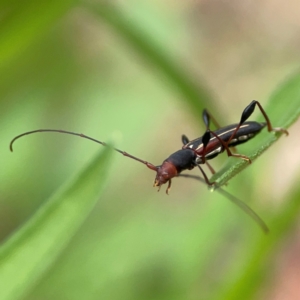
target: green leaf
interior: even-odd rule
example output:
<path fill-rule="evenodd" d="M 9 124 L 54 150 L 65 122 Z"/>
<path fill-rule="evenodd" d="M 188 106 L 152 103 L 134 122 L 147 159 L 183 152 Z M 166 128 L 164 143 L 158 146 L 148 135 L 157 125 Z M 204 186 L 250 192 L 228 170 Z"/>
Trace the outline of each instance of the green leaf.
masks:
<path fill-rule="evenodd" d="M 15 56 L 20 54 L 28 47 L 35 42 L 49 30 L 57 20 L 65 14 L 70 7 L 74 4 L 74 0 L 61 1 L 57 0 L 51 1 L 44 1 L 30 0 L 22 2 L 18 1 L 17 2 L 13 1 L 1 5 L 1 7 L 4 17 L 2 15 L 0 30 L 0 55 L 1 59 L 0 68 L 4 66 L 8 66 L 11 61 Z"/>
<path fill-rule="evenodd" d="M 172 90 L 177 90 L 182 97 L 181 102 L 185 104 L 196 118 L 201 122 L 202 120 L 202 112 L 205 106 L 205 103 L 210 103 L 211 108 L 213 105 L 213 98 L 205 83 L 199 78 L 197 78 L 197 85 L 182 65 L 181 67 L 177 62 L 170 58 L 170 54 L 166 50 L 166 45 L 162 46 L 155 40 L 154 36 L 148 33 L 146 28 L 142 29 L 140 28 L 141 24 L 134 22 L 123 14 L 122 13 L 119 8 L 107 3 L 103 4 L 99 3 L 95 4 L 85 2 L 81 4 L 86 7 L 91 12 L 105 22 L 137 52 L 141 57 L 157 70 L 159 74 L 166 78 L 172 84 Z"/>
<path fill-rule="evenodd" d="M 300 190 L 296 185 L 294 191 L 290 191 L 280 209 L 268 222 L 271 232 L 268 237 L 253 238 L 249 243 L 249 247 L 243 251 L 247 254 L 243 262 L 241 262 L 241 270 L 236 275 L 234 280 L 232 275 L 228 280 L 223 280 L 223 291 L 220 289 L 215 299 L 226 299 L 230 300 L 239 299 L 253 299 L 259 290 L 260 286 L 264 284 L 267 277 L 273 269 L 265 266 L 273 260 L 279 248 L 286 238 L 292 231 L 293 227 L 297 222 L 300 210 Z M 300 112 L 300 74 L 296 74 L 285 82 L 271 97 L 266 109 L 274 127 L 282 127 L 287 128 L 291 125 L 298 119 Z M 261 139 L 251 142 L 252 148 L 246 153 L 252 160 L 255 159 L 271 146 L 280 136 L 264 132 Z M 215 176 L 220 185 L 224 183 L 247 166 L 248 164 L 240 161 L 236 163 L 233 157 L 228 164 L 219 172 Z M 262 120 L 261 116 L 258 120 Z"/>
<path fill-rule="evenodd" d="M 300 114 L 300 74 L 297 74 L 284 83 L 271 97 L 269 102 L 265 109 L 274 127 L 278 127 L 287 128 L 296 121 Z M 259 135 L 260 137 L 252 140 L 245 152 L 241 153 L 246 155 L 253 161 L 269 148 L 283 134 L 277 133 L 272 133 L 264 132 Z M 228 181 L 248 166 L 249 163 L 241 159 L 233 158 L 229 158 L 225 166 L 211 178 L 211 181 L 216 181 L 218 186 L 224 185 Z M 261 116 L 259 120 L 263 120 Z"/>
<path fill-rule="evenodd" d="M 0 296 L 0 300 L 17 299 L 24 297 L 31 287 L 35 285 L 37 281 L 51 266 L 55 261 L 58 256 L 64 249 L 87 216 L 98 200 L 102 190 L 106 177 L 108 164 L 111 152 L 109 148 L 106 148 L 96 156 L 94 160 L 47 201 L 26 224 L 22 227 L 12 236 L 7 241 L 0 249 L 0 283 L 1 281 Z"/>
<path fill-rule="evenodd" d="M 234 281 L 227 285 L 225 279 L 224 291 L 218 294 L 218 295 L 215 299 L 229 300 L 248 299 L 254 299 L 254 295 L 259 291 L 260 286 L 264 283 L 267 276 L 273 269 L 270 267 L 266 267 L 274 258 L 279 248 L 286 238 L 292 231 L 299 217 L 300 207 L 300 191 L 299 186 L 290 196 L 281 208 L 279 214 L 273 218 L 270 224 L 271 233 L 268 237 L 262 236 L 251 243 L 252 248 L 245 260 L 241 272 L 236 277 Z"/>

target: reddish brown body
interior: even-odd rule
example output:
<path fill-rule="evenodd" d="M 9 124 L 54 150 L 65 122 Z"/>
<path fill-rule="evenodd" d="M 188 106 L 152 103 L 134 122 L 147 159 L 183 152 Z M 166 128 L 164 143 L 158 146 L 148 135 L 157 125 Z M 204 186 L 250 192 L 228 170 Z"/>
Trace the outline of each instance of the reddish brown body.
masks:
<path fill-rule="evenodd" d="M 203 164 L 207 161 L 215 157 L 226 150 L 229 147 L 238 145 L 247 141 L 252 138 L 262 130 L 266 125 L 266 123 L 249 122 L 245 122 L 236 133 L 233 139 L 230 139 L 238 124 L 233 124 L 217 130 L 210 134 L 210 138 L 206 146 L 201 137 L 191 141 L 185 144 L 182 149 L 172 154 L 156 169 L 157 173 L 155 180 L 154 185 L 159 187 L 163 184 L 168 182 L 167 194 L 171 185 L 171 179 L 179 175 L 183 171 L 192 169 L 199 164 Z M 224 144 L 231 140 L 228 145 Z"/>

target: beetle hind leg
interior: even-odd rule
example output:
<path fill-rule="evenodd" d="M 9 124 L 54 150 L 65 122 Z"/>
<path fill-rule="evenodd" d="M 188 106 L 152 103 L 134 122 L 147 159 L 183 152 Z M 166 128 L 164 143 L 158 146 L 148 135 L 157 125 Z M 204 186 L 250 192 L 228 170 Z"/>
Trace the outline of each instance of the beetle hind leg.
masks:
<path fill-rule="evenodd" d="M 283 133 L 288 136 L 289 134 L 289 133 L 286 129 L 279 127 L 274 127 L 276 128 L 273 128 L 270 130 L 276 133 L 277 132 Z"/>
<path fill-rule="evenodd" d="M 232 154 L 228 156 L 230 156 L 240 158 L 246 161 L 250 164 L 253 162 L 251 160 L 248 156 L 235 153 L 230 153 Z"/>

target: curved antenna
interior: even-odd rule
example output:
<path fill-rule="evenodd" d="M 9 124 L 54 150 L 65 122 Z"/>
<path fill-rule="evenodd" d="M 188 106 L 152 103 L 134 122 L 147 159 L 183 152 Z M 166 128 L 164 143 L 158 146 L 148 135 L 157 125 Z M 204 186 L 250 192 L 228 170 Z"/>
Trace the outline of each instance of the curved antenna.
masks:
<path fill-rule="evenodd" d="M 215 190 L 222 194 L 224 196 L 239 207 L 241 209 L 250 217 L 251 217 L 253 221 L 255 221 L 257 225 L 261 228 L 263 232 L 267 234 L 269 231 L 269 229 L 265 222 L 260 218 L 258 214 L 254 211 L 245 203 L 236 197 L 225 190 L 219 187 L 218 186 Z M 205 183 L 205 180 L 201 177 L 196 175 L 188 174 L 179 174 L 178 177 L 182 177 L 195 179 Z"/>
<path fill-rule="evenodd" d="M 97 140 L 91 137 L 85 135 L 81 133 L 77 133 L 63 130 L 53 129 L 39 129 L 37 130 L 29 131 L 21 134 L 13 138 L 11 142 L 9 147 L 11 152 L 13 152 L 13 143 L 18 139 L 26 135 L 42 132 L 53 132 L 67 134 L 78 136 L 92 141 L 102 145 L 104 146 L 108 146 L 107 143 Z M 146 161 L 136 157 L 124 151 L 120 150 L 116 148 L 112 148 L 116 151 L 127 157 L 128 157 L 146 165 L 149 169 L 156 171 L 158 170 L 158 167 Z"/>

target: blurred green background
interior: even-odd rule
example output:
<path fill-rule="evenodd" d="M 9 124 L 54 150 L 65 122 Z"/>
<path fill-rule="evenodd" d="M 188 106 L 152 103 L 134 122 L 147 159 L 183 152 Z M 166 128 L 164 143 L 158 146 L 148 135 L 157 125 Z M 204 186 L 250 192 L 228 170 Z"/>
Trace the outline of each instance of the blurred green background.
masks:
<path fill-rule="evenodd" d="M 14 153 L 9 152 L 8 146 L 11 139 L 22 132 L 40 128 L 63 129 L 83 133 L 103 141 L 111 141 L 119 148 L 158 165 L 171 153 L 181 148 L 181 133 L 196 139 L 204 130 L 201 120 L 202 107 L 206 107 L 216 115 L 220 123 L 224 125 L 237 122 L 243 109 L 255 98 L 265 106 L 274 90 L 299 68 L 300 38 L 299 3 L 293 0 L 272 2 L 258 1 L 150 1 L 106 1 L 95 3 L 71 1 L 27 1 L 2 1 L 0 21 L 0 66 L 1 184 L 0 236 L 3 241 L 26 222 L 65 181 L 84 166 L 103 148 L 86 140 L 57 134 L 36 134 L 15 142 Z M 249 299 L 298 299 L 300 295 L 298 284 L 300 260 L 296 254 L 300 243 L 296 217 L 281 234 L 272 233 L 271 221 L 280 215 L 285 204 L 299 198 L 299 154 L 299 121 L 289 129 L 290 137 L 281 139 L 249 168 L 230 181 L 227 189 L 252 207 L 271 226 L 271 234 L 265 237 L 250 218 L 217 193 L 210 193 L 205 186 L 194 180 L 174 179 L 170 196 L 165 195 L 165 187 L 158 193 L 152 186 L 155 174 L 144 166 L 116 153 L 106 179 L 106 188 L 96 207 L 65 250 L 24 299 Z M 217 170 L 226 159 L 225 154 L 211 163 Z M 249 271 L 250 261 L 254 267 L 257 253 L 257 269 Z M 286 293 L 297 296 L 281 298 Z"/>

